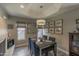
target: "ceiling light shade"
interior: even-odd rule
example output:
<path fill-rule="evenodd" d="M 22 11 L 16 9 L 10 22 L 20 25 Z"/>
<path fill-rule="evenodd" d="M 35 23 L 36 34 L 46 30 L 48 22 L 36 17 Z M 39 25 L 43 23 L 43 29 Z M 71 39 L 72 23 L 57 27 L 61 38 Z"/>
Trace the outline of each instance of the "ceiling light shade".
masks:
<path fill-rule="evenodd" d="M 37 20 L 36 24 L 37 22 L 37 25 L 45 25 L 46 21 L 42 19 L 38 19 L 40 20 Z"/>
<path fill-rule="evenodd" d="M 21 8 L 24 8 L 24 5 L 20 5 Z"/>

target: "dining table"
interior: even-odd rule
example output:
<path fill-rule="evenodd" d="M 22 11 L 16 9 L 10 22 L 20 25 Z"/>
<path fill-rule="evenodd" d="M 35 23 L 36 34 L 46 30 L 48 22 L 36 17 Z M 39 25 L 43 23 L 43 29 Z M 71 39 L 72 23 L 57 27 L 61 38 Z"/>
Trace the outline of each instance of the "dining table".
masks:
<path fill-rule="evenodd" d="M 36 44 L 39 48 L 40 54 L 41 57 L 43 52 L 44 53 L 45 53 L 46 56 L 48 56 L 48 52 L 51 51 L 53 51 L 54 56 L 58 55 L 57 54 L 57 46 L 56 42 L 50 41 L 51 40 L 47 40 L 40 42 L 36 42 Z"/>

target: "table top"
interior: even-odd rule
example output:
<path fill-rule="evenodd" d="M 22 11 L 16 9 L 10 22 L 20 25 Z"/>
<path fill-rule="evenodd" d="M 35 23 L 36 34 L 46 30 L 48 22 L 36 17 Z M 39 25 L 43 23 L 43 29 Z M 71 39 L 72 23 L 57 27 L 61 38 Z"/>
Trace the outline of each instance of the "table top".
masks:
<path fill-rule="evenodd" d="M 56 42 L 48 41 L 45 41 L 41 42 L 36 42 L 36 44 L 40 47 L 38 48 L 43 49 L 48 47 L 54 44 Z"/>

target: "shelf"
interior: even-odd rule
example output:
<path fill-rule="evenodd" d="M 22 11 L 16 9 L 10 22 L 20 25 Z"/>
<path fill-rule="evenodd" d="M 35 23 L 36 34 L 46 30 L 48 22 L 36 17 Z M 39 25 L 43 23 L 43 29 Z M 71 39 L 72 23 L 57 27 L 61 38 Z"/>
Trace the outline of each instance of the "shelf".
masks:
<path fill-rule="evenodd" d="M 78 43 L 79 36 L 78 38 L 79 34 L 79 33 L 76 33 L 72 32 L 74 33 L 69 33 L 69 45 L 70 49 L 69 47 L 69 52 L 71 56 L 78 56 L 79 54 L 79 41 Z"/>

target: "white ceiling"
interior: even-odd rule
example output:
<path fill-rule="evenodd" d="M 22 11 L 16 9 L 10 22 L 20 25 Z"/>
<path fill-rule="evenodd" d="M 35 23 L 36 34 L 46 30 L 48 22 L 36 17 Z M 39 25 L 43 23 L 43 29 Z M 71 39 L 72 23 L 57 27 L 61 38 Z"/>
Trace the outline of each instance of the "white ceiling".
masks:
<path fill-rule="evenodd" d="M 22 4 L 18 3 L 14 4 L 8 3 L 6 4 L 1 4 L 1 5 L 6 11 L 9 15 L 16 16 L 24 17 L 35 18 L 45 18 L 52 15 L 60 12 L 60 11 L 67 10 L 67 11 L 72 8 L 69 7 L 71 7 L 76 8 L 72 6 L 75 6 L 79 4 L 73 3 L 68 3 L 70 4 L 66 3 L 65 4 L 63 3 L 64 4 L 52 3 L 28 3 Z M 24 5 L 24 8 L 21 8 L 20 5 Z M 43 8 L 40 8 L 40 6 L 43 6 Z"/>

